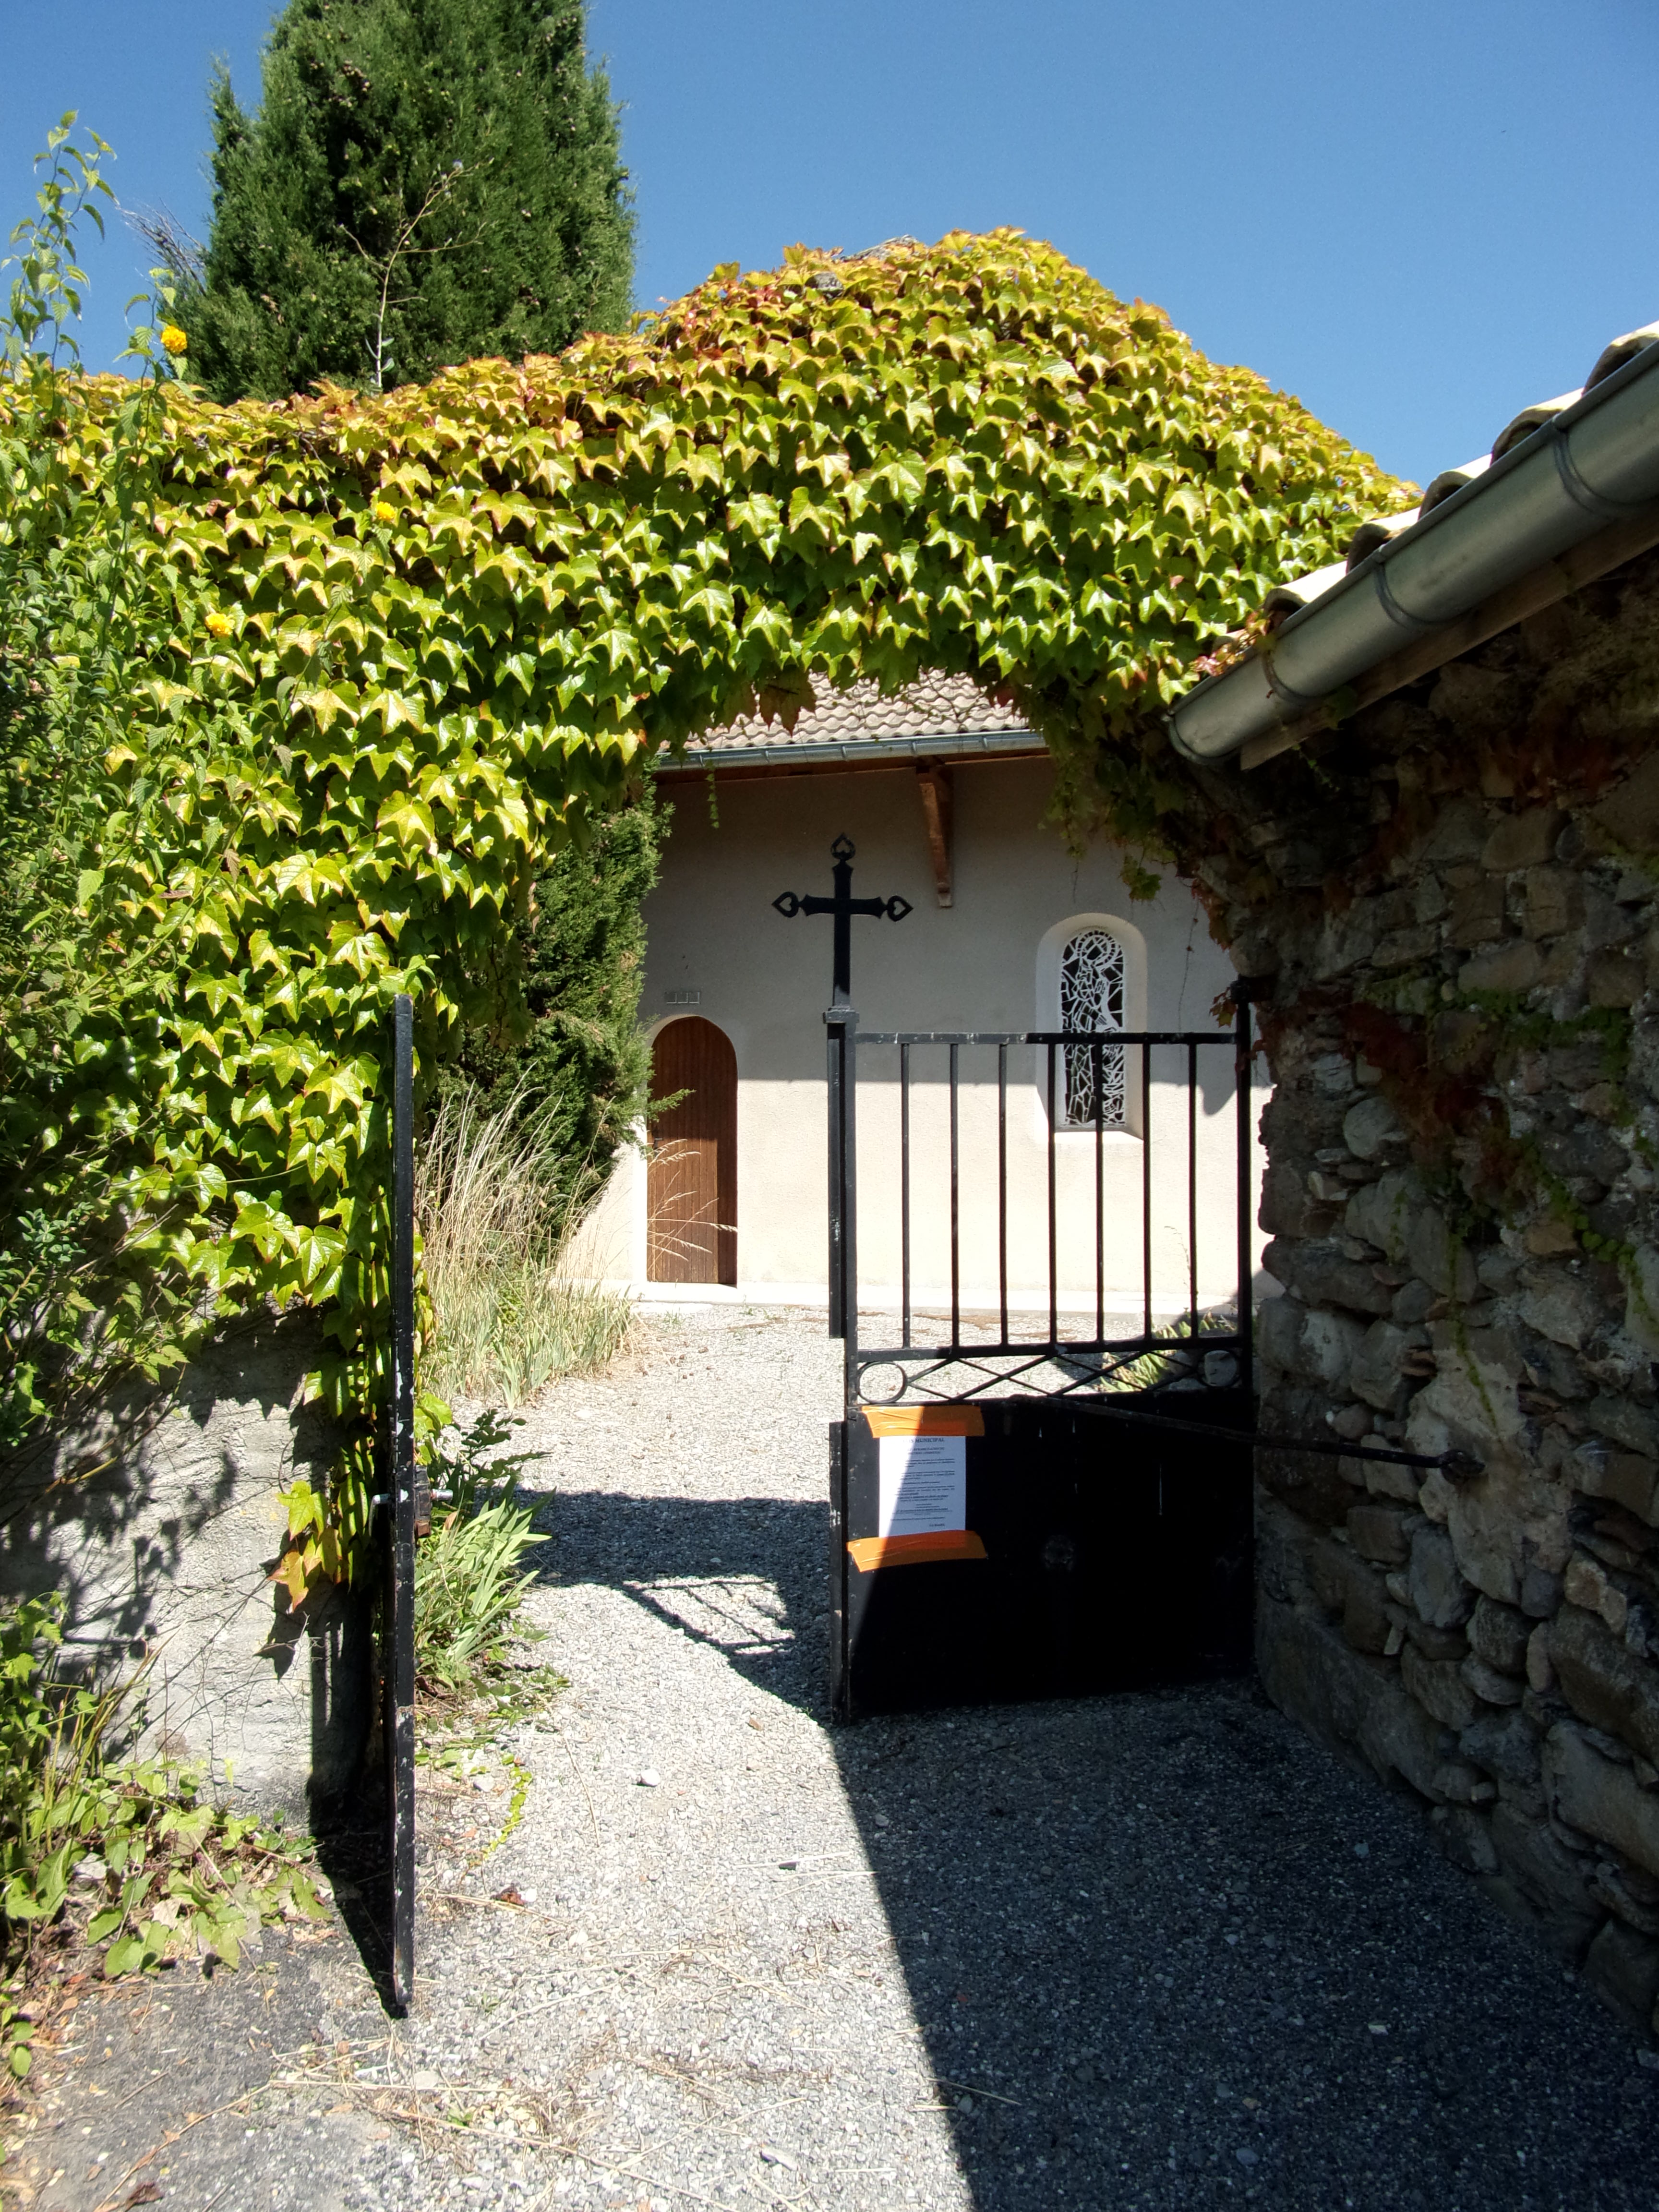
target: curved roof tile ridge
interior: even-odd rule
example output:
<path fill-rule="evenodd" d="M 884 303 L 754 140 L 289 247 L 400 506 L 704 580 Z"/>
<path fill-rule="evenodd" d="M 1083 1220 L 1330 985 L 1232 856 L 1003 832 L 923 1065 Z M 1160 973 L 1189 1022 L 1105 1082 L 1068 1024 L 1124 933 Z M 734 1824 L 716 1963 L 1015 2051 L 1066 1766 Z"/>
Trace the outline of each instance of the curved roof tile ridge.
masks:
<path fill-rule="evenodd" d="M 1012 708 L 997 704 L 969 677 L 928 672 L 885 698 L 875 681 L 865 678 L 839 692 L 823 686 L 788 730 L 775 714 L 769 720 L 757 712 L 742 716 L 688 741 L 687 754 L 904 739 L 1027 732 L 1029 726 Z"/>
<path fill-rule="evenodd" d="M 1351 709 L 1363 678 L 1376 697 L 1480 640 L 1468 634 L 1477 617 L 1501 627 L 1516 618 L 1514 592 L 1566 589 L 1569 556 L 1581 582 L 1659 541 L 1659 320 L 1617 337 L 1601 349 L 1583 388 L 1524 408 L 1501 429 L 1489 453 L 1434 477 L 1417 511 L 1363 520 L 1352 536 L 1346 560 L 1281 582 L 1265 597 L 1270 640 L 1194 687 L 1171 710 L 1167 726 L 1177 750 L 1194 761 L 1217 762 L 1246 749 L 1246 766 L 1300 739 L 1273 732 L 1310 728 L 1341 697 Z"/>

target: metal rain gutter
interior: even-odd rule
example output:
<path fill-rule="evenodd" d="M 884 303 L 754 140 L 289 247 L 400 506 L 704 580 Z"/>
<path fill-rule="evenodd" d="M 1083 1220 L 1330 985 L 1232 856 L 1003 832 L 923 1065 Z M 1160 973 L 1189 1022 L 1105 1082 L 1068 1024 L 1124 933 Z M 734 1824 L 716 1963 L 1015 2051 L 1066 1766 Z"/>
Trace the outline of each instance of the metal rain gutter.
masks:
<path fill-rule="evenodd" d="M 701 775 L 749 766 L 808 766 L 844 763 L 873 765 L 884 758 L 957 760 L 1004 754 L 1038 754 L 1045 750 L 1039 734 L 1025 730 L 1005 732 L 950 732 L 925 737 L 824 740 L 769 744 L 708 746 L 688 744 L 682 754 L 664 753 L 653 763 L 653 772 L 660 775 L 692 772 Z"/>
<path fill-rule="evenodd" d="M 1449 625 L 1498 592 L 1659 497 L 1659 341 L 1654 341 L 1402 532 L 1376 549 L 1339 581 L 1286 620 L 1267 652 L 1201 683 L 1176 706 L 1167 720 L 1171 742 L 1185 758 L 1201 764 L 1220 761 L 1276 726 L 1304 717 L 1393 654 Z"/>

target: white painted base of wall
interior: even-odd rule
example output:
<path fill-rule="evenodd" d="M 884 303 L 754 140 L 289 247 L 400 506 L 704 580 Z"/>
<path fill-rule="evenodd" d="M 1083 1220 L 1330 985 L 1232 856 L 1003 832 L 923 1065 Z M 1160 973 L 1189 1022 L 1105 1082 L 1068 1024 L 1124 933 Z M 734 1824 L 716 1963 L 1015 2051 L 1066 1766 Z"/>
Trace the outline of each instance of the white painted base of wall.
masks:
<path fill-rule="evenodd" d="M 575 1278 L 595 1280 L 652 1304 L 691 1300 L 702 1304 L 825 1307 L 828 1294 L 823 1279 L 742 1277 L 736 1286 L 653 1282 L 645 1278 L 647 1176 L 641 1154 L 631 1145 L 618 1152 L 610 1181 L 566 1255 L 565 1267 Z M 1154 1249 L 1154 1310 L 1164 1317 L 1185 1310 L 1188 1295 L 1180 1250 L 1161 1255 Z M 1011 1284 L 1007 1298 L 1011 1313 L 1046 1314 L 1048 1300 L 1046 1277 Z M 1060 1305 L 1067 1315 L 1092 1314 L 1096 1298 L 1091 1273 L 1068 1281 L 1062 1273 Z M 1138 1280 L 1107 1285 L 1107 1314 L 1128 1317 L 1142 1312 L 1142 1291 Z M 860 1307 L 898 1310 L 902 1304 L 899 1285 L 865 1279 L 858 1290 Z M 998 1310 L 999 1294 L 994 1278 L 986 1282 L 965 1281 L 960 1295 L 962 1310 L 982 1314 Z M 948 1311 L 951 1299 L 948 1282 L 918 1282 L 912 1287 L 912 1310 Z M 1234 1295 L 1231 1279 L 1212 1284 L 1200 1279 L 1200 1308 L 1218 1305 Z M 1231 1221 L 1213 1230 L 1214 1243 L 1228 1250 Z M 823 1249 L 828 1237 L 821 1211 L 813 1241 Z M 739 1225 L 739 1259 L 744 1246 Z"/>
<path fill-rule="evenodd" d="M 827 1297 L 823 1284 L 752 1281 L 737 1285 L 668 1284 L 614 1277 L 601 1279 L 602 1289 L 630 1297 L 647 1310 L 750 1306 L 799 1308 L 827 1313 Z M 861 1285 L 858 1304 L 860 1312 L 901 1312 L 902 1298 L 897 1287 Z M 931 1288 L 913 1294 L 912 1312 L 920 1320 L 949 1316 L 949 1293 Z M 997 1292 L 964 1289 L 960 1301 L 963 1316 L 980 1320 L 998 1311 Z M 1108 1321 L 1138 1322 L 1143 1310 L 1140 1298 L 1109 1296 L 1104 1307 Z M 1047 1297 L 1010 1292 L 1010 1315 L 1046 1315 Z M 1062 1300 L 1060 1310 L 1061 1320 L 1069 1324 L 1092 1320 L 1094 1307 L 1092 1300 Z M 1260 1269 L 1252 1285 L 1255 1304 L 1283 1296 L 1283 1285 Z M 1163 1299 L 1154 1304 L 1154 1322 L 1162 1325 L 1185 1310 L 1184 1298 L 1177 1304 Z M 1224 1291 L 1200 1291 L 1200 1310 L 1218 1305 L 1231 1298 L 1231 1285 Z"/>

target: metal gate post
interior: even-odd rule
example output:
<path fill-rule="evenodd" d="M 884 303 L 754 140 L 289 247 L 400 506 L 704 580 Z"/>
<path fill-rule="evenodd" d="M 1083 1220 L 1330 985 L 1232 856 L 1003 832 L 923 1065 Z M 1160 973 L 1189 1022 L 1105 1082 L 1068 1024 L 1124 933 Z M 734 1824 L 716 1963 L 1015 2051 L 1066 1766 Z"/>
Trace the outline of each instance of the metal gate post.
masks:
<path fill-rule="evenodd" d="M 392 1164 L 389 1488 L 392 1505 L 390 1650 L 385 1668 L 386 1705 L 385 1722 L 389 1752 L 392 1877 L 392 1981 L 394 2004 L 406 2010 L 413 1997 L 415 1881 L 414 1588 L 416 1523 L 414 1435 L 414 1217 L 412 1000 L 401 993 L 393 1000 Z"/>
<path fill-rule="evenodd" d="M 832 1717 L 839 1720 L 851 1719 L 848 1601 L 848 1476 L 849 1423 L 843 1419 L 830 1423 L 830 1495 L 829 1571 L 830 1592 L 830 1696 Z"/>
<path fill-rule="evenodd" d="M 842 1102 L 846 1029 L 840 1008 L 833 1006 L 824 1013 L 827 1035 L 828 1273 L 828 1323 L 830 1338 L 840 1338 L 843 1333 L 842 1248 L 844 1217 Z"/>
<path fill-rule="evenodd" d="M 1235 1051 L 1237 1127 L 1238 1330 L 1237 1379 L 1248 1403 L 1254 1399 L 1253 1345 L 1253 1130 L 1251 1123 L 1251 1067 L 1253 1044 L 1249 981 L 1240 977 L 1231 989 L 1235 1006 Z"/>
<path fill-rule="evenodd" d="M 858 1203 L 856 1152 L 856 1012 L 850 1007 L 845 1008 L 842 1092 L 842 1194 L 843 1210 L 841 1244 L 842 1289 L 842 1332 L 844 1346 L 844 1403 L 849 1421 L 859 1394 L 858 1259 Z"/>
<path fill-rule="evenodd" d="M 850 1426 L 857 1385 L 856 1160 L 855 1152 L 856 1059 L 856 1013 L 839 992 L 825 1014 L 828 1038 L 829 1188 L 829 1334 L 843 1340 L 843 1419 L 831 1425 L 831 1702 L 837 1717 L 851 1718 L 847 1534 Z"/>
<path fill-rule="evenodd" d="M 856 1011 L 839 1000 L 824 1012 L 828 1039 L 829 1176 L 829 1334 L 838 1339 L 856 1338 L 855 1215 L 856 1199 L 854 1146 Z"/>

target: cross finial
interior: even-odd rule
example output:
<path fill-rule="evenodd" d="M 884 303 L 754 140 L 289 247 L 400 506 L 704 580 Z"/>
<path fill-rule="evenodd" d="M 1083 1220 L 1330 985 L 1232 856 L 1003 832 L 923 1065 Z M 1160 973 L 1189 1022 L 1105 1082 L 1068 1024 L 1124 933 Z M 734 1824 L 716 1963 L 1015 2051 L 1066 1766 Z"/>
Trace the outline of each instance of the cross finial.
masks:
<path fill-rule="evenodd" d="M 851 895 L 851 863 L 857 848 L 844 832 L 832 842 L 834 893 L 830 898 L 786 892 L 772 902 L 775 909 L 787 919 L 800 915 L 829 914 L 834 920 L 832 1005 L 843 1006 L 850 1003 L 850 921 L 854 915 L 881 916 L 897 922 L 913 911 L 909 902 L 896 895 L 885 899 L 854 899 Z"/>

